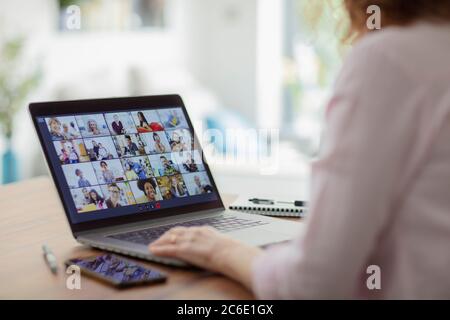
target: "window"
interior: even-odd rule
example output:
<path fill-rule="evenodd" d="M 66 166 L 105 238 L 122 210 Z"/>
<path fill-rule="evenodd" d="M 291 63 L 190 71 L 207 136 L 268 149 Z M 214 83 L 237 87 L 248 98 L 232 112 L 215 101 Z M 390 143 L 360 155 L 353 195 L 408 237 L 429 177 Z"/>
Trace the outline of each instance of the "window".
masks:
<path fill-rule="evenodd" d="M 341 64 L 341 43 L 342 35 L 338 33 L 343 29 L 344 25 L 336 26 L 336 24 L 345 22 L 340 0 L 322 1 L 300 0 L 285 0 L 284 15 L 284 48 L 283 113 L 283 122 L 287 124 L 284 134 L 297 141 L 302 152 L 311 155 L 317 151 L 319 145 L 323 122 L 324 107 L 330 95 L 333 83 Z"/>

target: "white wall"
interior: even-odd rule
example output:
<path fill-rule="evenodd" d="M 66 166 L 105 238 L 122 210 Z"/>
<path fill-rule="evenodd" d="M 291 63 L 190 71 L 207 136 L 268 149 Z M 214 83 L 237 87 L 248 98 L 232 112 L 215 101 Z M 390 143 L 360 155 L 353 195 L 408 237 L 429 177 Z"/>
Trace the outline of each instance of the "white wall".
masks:
<path fill-rule="evenodd" d="M 52 29 L 54 20 L 52 19 L 53 15 L 52 10 L 56 10 L 57 1 L 51 0 L 35 0 L 31 1 L 27 0 L 0 0 L 0 29 L 7 32 L 26 33 L 32 32 L 38 34 L 48 33 Z"/>
<path fill-rule="evenodd" d="M 0 35 L 16 36 L 21 35 L 26 37 L 27 55 L 23 65 L 30 70 L 39 65 L 43 72 L 43 77 L 38 89 L 29 97 L 29 101 L 41 101 L 127 95 L 160 93 L 181 91 L 194 82 L 185 71 L 184 62 L 177 30 L 178 24 L 165 31 L 123 32 L 66 32 L 62 34 L 57 31 L 58 11 L 56 0 L 0 0 Z M 16 118 L 15 124 L 14 149 L 19 154 L 28 156 L 20 158 L 21 177 L 25 178 L 46 172 L 39 154 L 39 146 L 26 110 L 27 102 Z M 169 20 L 175 19 L 169 13 Z M 3 147 L 0 140 L 0 154 Z"/>
<path fill-rule="evenodd" d="M 243 113 L 250 120 L 255 120 L 256 96 L 256 68 L 257 4 L 258 0 L 185 0 L 184 7 L 186 18 L 184 31 L 185 37 L 184 41 L 189 68 L 201 83 L 215 92 L 224 106 Z"/>
<path fill-rule="evenodd" d="M 219 105 L 240 112 L 257 126 L 277 126 L 278 98 L 281 59 L 278 51 L 281 47 L 279 25 L 281 1 L 271 0 L 168 0 L 170 30 L 163 33 L 67 33 L 62 35 L 56 31 L 58 11 L 55 0 L 0 0 L 0 34 L 10 32 L 25 34 L 28 38 L 32 56 L 40 58 L 41 65 L 46 72 L 39 91 L 30 96 L 30 101 L 128 95 L 136 93 L 128 85 L 137 76 L 140 85 L 138 94 L 181 92 L 192 111 L 204 112 Z M 31 156 L 23 158 L 31 164 L 22 166 L 22 178 L 44 172 L 41 159 L 38 155 L 39 147 L 25 108 L 17 118 L 15 143 L 18 153 Z M 35 59 L 29 59 L 26 66 L 34 66 Z M 139 75 L 134 74 L 134 69 L 139 71 Z"/>
<path fill-rule="evenodd" d="M 224 106 L 241 113 L 256 126 L 276 128 L 280 126 L 282 98 L 281 94 L 282 76 L 282 40 L 283 36 L 282 23 L 282 1 L 269 0 L 182 0 L 184 19 L 182 29 L 185 52 L 189 69 L 202 84 L 215 92 Z"/>

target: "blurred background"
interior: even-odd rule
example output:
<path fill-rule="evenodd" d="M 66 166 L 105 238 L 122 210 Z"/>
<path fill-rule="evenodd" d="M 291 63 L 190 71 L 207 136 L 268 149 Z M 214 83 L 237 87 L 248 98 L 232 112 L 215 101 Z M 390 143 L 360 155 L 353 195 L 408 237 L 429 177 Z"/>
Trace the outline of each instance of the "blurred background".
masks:
<path fill-rule="evenodd" d="M 224 130 L 228 128 L 279 128 L 279 143 L 277 153 L 279 168 L 275 173 L 263 174 L 255 162 L 233 163 L 210 163 L 222 192 L 242 193 L 246 192 L 261 196 L 278 194 L 290 197 L 307 194 L 308 163 L 318 151 L 323 123 L 324 108 L 342 59 L 342 51 L 334 22 L 340 20 L 340 1 L 327 0 L 328 6 L 322 6 L 321 1 L 292 0 L 20 0 L 0 0 L 0 128 L 1 182 L 7 183 L 42 175 L 47 171 L 33 127 L 27 112 L 27 104 L 32 101 L 62 100 L 121 96 L 178 93 L 182 95 L 189 113 L 197 128 Z M 217 146 L 217 152 L 225 154 L 231 151 L 225 146 Z"/>

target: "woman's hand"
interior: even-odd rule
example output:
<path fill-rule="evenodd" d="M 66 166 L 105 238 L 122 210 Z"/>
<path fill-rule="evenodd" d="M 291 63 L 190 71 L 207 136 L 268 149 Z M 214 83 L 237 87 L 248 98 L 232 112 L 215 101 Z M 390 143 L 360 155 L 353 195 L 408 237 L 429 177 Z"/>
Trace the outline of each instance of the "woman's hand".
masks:
<path fill-rule="evenodd" d="M 261 254 L 262 250 L 256 247 L 249 246 L 218 232 L 214 228 L 208 227 L 177 227 L 170 230 L 149 246 L 150 251 L 155 255 L 180 259 L 197 266 L 216 272 L 222 273 L 238 281 L 251 288 L 251 281 L 252 277 L 251 272 L 252 264 L 255 257 Z"/>

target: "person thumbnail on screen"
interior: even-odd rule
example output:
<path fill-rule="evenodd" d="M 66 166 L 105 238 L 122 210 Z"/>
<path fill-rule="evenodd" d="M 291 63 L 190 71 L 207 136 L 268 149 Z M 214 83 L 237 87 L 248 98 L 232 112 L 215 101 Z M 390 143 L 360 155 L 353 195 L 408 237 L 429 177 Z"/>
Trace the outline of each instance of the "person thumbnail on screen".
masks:
<path fill-rule="evenodd" d="M 169 143 L 166 136 L 164 132 L 160 131 L 161 132 L 157 132 L 147 133 L 141 134 L 142 139 L 147 143 L 147 154 L 157 154 L 170 152 L 171 150 Z"/>
<path fill-rule="evenodd" d="M 93 168 L 90 162 L 86 162 L 88 163 L 68 164 L 62 166 L 63 171 L 69 188 L 73 189 L 77 188 L 90 187 L 94 185 L 98 185 L 97 179 Z"/>
<path fill-rule="evenodd" d="M 131 190 L 129 182 L 123 182 L 121 183 L 111 183 L 106 185 L 102 185 L 101 188 L 103 193 L 106 197 L 105 201 L 107 208 L 115 208 L 130 205 L 136 204 L 134 196 Z"/>
<path fill-rule="evenodd" d="M 166 133 L 169 143 L 172 152 L 177 152 L 188 151 L 193 150 L 193 142 L 194 144 L 193 138 L 189 130 L 187 129 L 175 129 L 177 130 L 166 131 Z"/>
<path fill-rule="evenodd" d="M 163 131 L 164 129 L 163 125 L 161 123 L 158 115 L 156 111 L 137 111 L 131 113 L 137 129 L 138 133 L 142 133 L 158 131 Z"/>
<path fill-rule="evenodd" d="M 102 114 L 92 114 L 88 115 L 84 115 L 76 116 L 77 123 L 80 131 L 83 137 L 87 138 L 91 137 L 106 136 L 110 135 L 108 127 Z"/>
<path fill-rule="evenodd" d="M 118 158 L 118 154 L 114 143 L 111 137 L 105 136 L 106 137 L 86 138 L 84 140 L 84 144 L 85 144 L 90 161 L 108 160 Z"/>
<path fill-rule="evenodd" d="M 128 134 L 126 135 L 113 136 L 113 140 L 115 144 L 118 155 L 120 158 L 129 157 L 140 156 L 146 155 L 146 150 L 147 144 L 141 138 L 139 134 Z"/>
<path fill-rule="evenodd" d="M 203 171 L 206 170 L 202 161 L 202 158 L 198 150 L 191 151 L 177 153 L 173 153 L 172 158 L 182 173 L 187 173 Z"/>
<path fill-rule="evenodd" d="M 151 166 L 149 157 L 144 156 L 142 157 L 137 157 L 122 159 L 121 160 L 122 165 L 124 169 L 126 178 L 130 181 L 133 180 L 145 179 L 149 178 L 153 176 L 153 172 Z"/>
<path fill-rule="evenodd" d="M 111 160 L 105 160 L 94 162 L 92 162 L 99 184 L 108 184 L 108 183 L 124 181 L 126 180 L 125 174 L 121 163 L 119 159 L 115 159 Z"/>
<path fill-rule="evenodd" d="M 188 190 L 190 196 L 191 195 L 199 195 L 213 192 L 213 189 L 207 174 L 206 172 L 200 172 L 196 173 L 193 173 L 183 174 L 184 180 Z"/>
<path fill-rule="evenodd" d="M 105 199 L 101 190 L 100 186 L 92 186 L 90 187 L 86 187 L 74 189 L 71 189 L 71 194 L 76 208 L 78 213 L 81 213 L 93 211 L 105 209 L 107 208 Z"/>
<path fill-rule="evenodd" d="M 46 123 L 50 134 L 53 140 L 68 140 L 81 138 L 81 134 L 74 116 L 64 116 L 60 117 L 54 117 L 46 118 Z"/>
<path fill-rule="evenodd" d="M 170 109 L 162 109 L 158 110 L 158 113 L 163 125 L 166 129 L 185 128 L 189 128 L 185 117 L 181 108 L 172 108 Z"/>
<path fill-rule="evenodd" d="M 178 174 L 170 176 L 165 176 L 156 178 L 163 197 L 165 200 L 170 199 L 188 196 L 188 192 L 184 181 L 181 174 Z"/>
<path fill-rule="evenodd" d="M 137 203 L 144 203 L 158 201 L 162 200 L 163 198 L 157 184 L 155 178 L 149 178 L 144 180 L 132 181 L 130 183 L 131 187 Z"/>
<path fill-rule="evenodd" d="M 130 112 L 119 112 L 117 113 L 108 113 L 104 114 L 106 121 L 112 135 L 121 135 L 126 134 L 137 133 L 136 127 L 131 116 Z"/>
<path fill-rule="evenodd" d="M 175 174 L 180 173 L 178 166 L 176 165 L 172 159 L 172 154 L 168 153 L 167 154 L 155 155 L 150 155 L 149 157 L 153 171 L 153 175 L 156 176 L 160 176 L 171 175 Z"/>
<path fill-rule="evenodd" d="M 74 164 L 82 162 L 86 162 L 89 161 L 89 157 L 83 141 L 82 139 L 78 139 L 74 140 L 65 140 L 53 141 L 56 152 L 61 164 Z"/>

